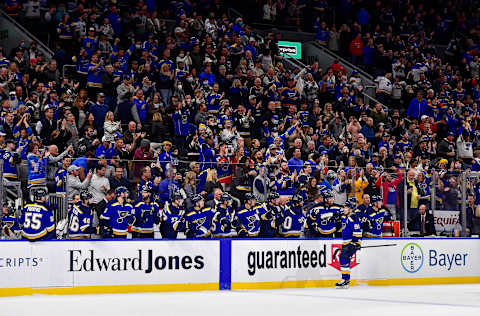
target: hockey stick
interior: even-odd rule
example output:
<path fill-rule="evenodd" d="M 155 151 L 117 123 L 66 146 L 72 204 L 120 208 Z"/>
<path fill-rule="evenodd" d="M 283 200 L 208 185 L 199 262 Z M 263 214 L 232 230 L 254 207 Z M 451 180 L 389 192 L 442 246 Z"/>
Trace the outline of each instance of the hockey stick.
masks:
<path fill-rule="evenodd" d="M 368 248 L 385 247 L 391 246 L 395 246 L 398 244 L 385 244 L 381 245 L 377 245 L 365 246 L 360 247 L 360 249 Z M 332 256 L 332 258 L 336 258 L 337 254 L 341 251 L 341 248 L 336 248 Z"/>
<path fill-rule="evenodd" d="M 376 245 L 366 246 L 362 246 L 361 249 L 366 248 L 371 248 L 382 247 L 395 246 L 398 244 L 385 244 L 381 245 Z"/>

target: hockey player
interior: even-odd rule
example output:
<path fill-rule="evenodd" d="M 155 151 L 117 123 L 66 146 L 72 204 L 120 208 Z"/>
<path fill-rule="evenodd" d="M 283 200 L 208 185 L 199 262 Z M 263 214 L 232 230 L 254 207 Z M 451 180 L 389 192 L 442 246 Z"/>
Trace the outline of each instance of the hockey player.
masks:
<path fill-rule="evenodd" d="M 259 237 L 266 238 L 272 238 L 276 236 L 276 220 L 279 215 L 279 205 L 280 195 L 276 192 L 270 192 L 267 197 L 267 201 L 261 205 L 256 208 L 261 220 L 260 223 L 260 230 Z"/>
<path fill-rule="evenodd" d="M 204 198 L 200 195 L 194 195 L 192 198 L 193 207 L 188 210 L 185 215 L 187 238 L 209 238 L 211 234 L 212 220 L 215 214 L 211 207 L 204 208 Z"/>
<path fill-rule="evenodd" d="M 306 237 L 313 238 L 322 237 L 318 230 L 318 226 L 317 219 L 319 215 L 321 207 L 322 209 L 323 207 L 323 196 L 319 193 L 318 192 L 313 202 L 313 204 L 307 213 L 306 220 L 306 227 L 305 231 Z"/>
<path fill-rule="evenodd" d="M 106 208 L 100 217 L 100 226 L 102 229 L 102 236 L 105 238 L 114 238 L 127 239 L 128 226 L 134 222 L 133 211 L 133 206 L 127 202 L 128 190 L 125 186 L 120 186 L 115 189 L 116 200 L 112 204 L 107 204 Z"/>
<path fill-rule="evenodd" d="M 252 193 L 245 193 L 245 201 L 244 205 L 239 208 L 233 215 L 232 225 L 237 231 L 238 237 L 258 237 L 260 230 L 260 218 L 255 207 L 257 199 Z"/>
<path fill-rule="evenodd" d="M 383 224 L 385 217 L 389 215 L 388 211 L 383 208 L 383 200 L 381 196 L 375 195 L 371 197 L 372 206 L 369 214 L 364 214 L 368 224 L 366 231 L 364 231 L 364 237 L 381 237 L 383 230 Z"/>
<path fill-rule="evenodd" d="M 69 213 L 68 220 L 69 218 L 68 227 L 68 239 L 91 239 L 91 234 L 95 233 L 95 229 L 92 225 L 93 219 L 91 207 L 93 196 L 89 191 L 85 190 L 80 193 L 80 203 L 74 204 L 72 208 Z"/>
<path fill-rule="evenodd" d="M 55 230 L 55 224 L 53 212 L 50 209 L 46 202 L 47 198 L 47 192 L 46 188 L 41 187 L 32 189 L 32 193 L 34 202 L 26 204 L 22 211 L 19 223 L 22 227 L 22 237 L 27 240 L 34 241 L 53 239 L 56 239 Z"/>
<path fill-rule="evenodd" d="M 178 192 L 174 192 L 171 198 L 171 202 L 166 201 L 164 208 L 163 217 L 162 232 L 162 238 L 167 239 L 176 239 L 179 232 L 183 232 L 186 228 L 184 215 L 185 215 L 184 205 L 184 200 L 182 195 Z"/>
<path fill-rule="evenodd" d="M 292 198 L 290 202 L 290 206 L 287 206 L 283 213 L 279 219 L 279 234 L 283 237 L 291 237 L 296 238 L 300 237 L 304 229 L 305 221 L 305 216 L 303 211 L 303 207 L 304 201 L 301 195 L 297 194 Z"/>
<path fill-rule="evenodd" d="M 334 237 L 334 235 L 337 230 L 337 222 L 341 215 L 341 207 L 335 204 L 334 203 L 334 194 L 329 190 L 325 190 L 322 192 L 324 203 L 319 209 L 319 213 L 317 219 L 317 229 L 321 236 L 325 238 Z"/>
<path fill-rule="evenodd" d="M 15 215 L 14 210 L 7 202 L 4 202 L 2 209 L 2 216 L 0 222 L 0 229 L 1 227 L 0 236 L 4 239 L 19 239 L 21 233 L 21 229 L 18 220 Z"/>
<path fill-rule="evenodd" d="M 227 193 L 223 193 L 220 198 L 220 203 L 216 205 L 215 210 L 215 214 L 212 220 L 212 226 L 211 230 L 213 238 L 229 237 L 233 236 L 231 224 L 231 217 L 233 212 L 232 205 L 233 200 L 231 196 Z"/>
<path fill-rule="evenodd" d="M 343 210 L 343 215 L 341 219 L 342 223 L 342 236 L 343 240 L 340 257 L 340 262 L 342 277 L 342 281 L 336 283 L 337 288 L 348 288 L 350 281 L 350 262 L 352 257 L 361 247 L 361 241 L 362 233 L 361 224 L 354 212 L 356 205 L 350 201 L 347 201 Z"/>
<path fill-rule="evenodd" d="M 154 224 L 160 224 L 160 209 L 158 204 L 153 200 L 152 195 L 152 189 L 149 184 L 144 184 L 141 188 L 139 199 L 135 204 L 134 209 L 134 217 L 135 219 L 134 224 L 132 227 L 132 237 L 137 238 L 154 239 Z"/>

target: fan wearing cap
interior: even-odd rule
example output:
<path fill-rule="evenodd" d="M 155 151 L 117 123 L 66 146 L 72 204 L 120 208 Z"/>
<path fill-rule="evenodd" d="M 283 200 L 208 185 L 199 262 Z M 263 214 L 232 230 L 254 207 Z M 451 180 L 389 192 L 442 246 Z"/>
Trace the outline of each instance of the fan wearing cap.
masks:
<path fill-rule="evenodd" d="M 55 239 L 55 222 L 53 213 L 46 202 L 48 194 L 46 188 L 39 187 L 31 190 L 33 197 L 33 202 L 27 203 L 22 210 L 19 222 L 22 228 L 22 238 L 31 241 L 35 241 L 51 239 Z"/>
<path fill-rule="evenodd" d="M 3 202 L 2 211 L 0 223 L 0 237 L 7 239 L 19 239 L 21 230 L 17 217 L 15 215 L 14 208 L 10 206 L 7 202 Z"/>
<path fill-rule="evenodd" d="M 114 157 L 118 156 L 118 152 L 116 151 L 112 142 L 113 139 L 108 139 L 108 137 L 103 135 L 102 139 L 102 143 L 98 148 L 97 146 L 96 153 L 95 153 L 97 157 L 103 157 L 108 160 L 112 159 Z"/>
<path fill-rule="evenodd" d="M 90 239 L 91 235 L 97 231 L 93 226 L 93 218 L 91 206 L 93 197 L 91 193 L 87 190 L 83 190 L 80 194 L 80 203 L 74 204 L 68 215 L 68 239 Z"/>
<path fill-rule="evenodd" d="M 133 215 L 133 206 L 127 202 L 128 194 L 128 189 L 125 187 L 119 187 L 115 189 L 116 200 L 106 206 L 105 210 L 100 216 L 100 226 L 102 229 L 102 233 L 103 238 L 115 238 L 126 239 L 127 237 L 128 225 L 134 224 L 135 218 Z"/>
<path fill-rule="evenodd" d="M 83 190 L 87 189 L 89 186 L 93 175 L 90 170 L 82 183 L 79 176 L 81 171 L 80 167 L 76 165 L 72 165 L 67 168 L 68 174 L 66 184 L 66 190 L 68 199 L 71 201 L 75 194 L 79 194 Z"/>
<path fill-rule="evenodd" d="M 284 110 L 289 108 L 292 104 L 296 109 L 299 105 L 301 100 L 301 94 L 298 89 L 298 88 L 295 87 L 295 79 L 293 75 L 294 74 L 290 74 L 290 78 L 289 76 L 287 86 L 282 88 L 280 92 L 282 107 Z"/>
<path fill-rule="evenodd" d="M 403 153 L 408 148 L 414 148 L 409 140 L 409 135 L 408 130 L 404 130 L 401 134 L 401 138 L 396 144 L 394 150 L 397 153 Z"/>
<path fill-rule="evenodd" d="M 83 47 L 87 53 L 88 56 L 92 56 L 98 49 L 98 37 L 95 36 L 95 29 L 94 27 L 90 27 L 88 31 L 88 36 L 83 39 Z"/>
<path fill-rule="evenodd" d="M 440 141 L 437 147 L 437 154 L 441 157 L 445 159 L 449 162 L 451 162 L 455 159 L 456 155 L 456 145 L 454 141 L 455 137 L 455 133 L 454 133 L 450 131 L 447 134 L 446 138 L 445 138 L 441 141 Z"/>
<path fill-rule="evenodd" d="M 297 194 L 298 195 L 293 196 L 290 202 L 286 207 L 284 211 L 280 213 L 280 216 L 277 224 L 279 228 L 279 232 L 280 236 L 287 238 L 299 238 L 304 230 L 306 220 L 303 205 L 304 207 L 304 200 L 302 196 Z"/>
<path fill-rule="evenodd" d="M 155 202 L 152 196 L 153 192 L 151 187 L 147 183 L 141 187 L 139 199 L 134 203 L 134 212 L 135 222 L 132 228 L 132 234 L 134 238 L 143 238 L 154 239 L 154 224 L 160 224 L 160 209 L 159 205 Z"/>
<path fill-rule="evenodd" d="M 187 211 L 185 216 L 186 224 L 186 232 L 187 238 L 209 238 L 211 234 L 212 225 L 212 221 L 215 214 L 215 209 L 208 207 L 204 208 L 204 198 L 200 195 L 194 195 L 192 198 L 192 202 L 193 206 Z"/>

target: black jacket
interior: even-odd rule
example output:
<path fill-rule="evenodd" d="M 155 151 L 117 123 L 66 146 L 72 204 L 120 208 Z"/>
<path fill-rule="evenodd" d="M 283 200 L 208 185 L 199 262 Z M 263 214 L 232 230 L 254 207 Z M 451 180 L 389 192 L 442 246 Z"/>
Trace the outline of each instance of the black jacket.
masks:
<path fill-rule="evenodd" d="M 436 234 L 436 231 L 434 223 L 434 215 L 427 212 L 425 215 L 425 231 L 422 235 L 421 230 L 421 217 L 420 213 L 418 213 L 412 218 L 408 224 L 408 229 L 414 231 L 419 231 L 420 236 L 422 237 Z"/>

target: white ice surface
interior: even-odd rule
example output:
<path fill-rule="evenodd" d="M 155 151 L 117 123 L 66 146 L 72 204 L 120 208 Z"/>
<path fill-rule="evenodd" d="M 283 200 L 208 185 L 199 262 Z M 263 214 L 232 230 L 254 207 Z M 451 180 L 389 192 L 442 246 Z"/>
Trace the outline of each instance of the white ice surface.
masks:
<path fill-rule="evenodd" d="M 460 316 L 480 315 L 480 284 L 470 285 L 408 286 L 380 287 L 358 286 L 347 289 L 296 289 L 245 291 L 222 291 L 171 293 L 147 293 L 129 294 L 56 296 L 44 295 L 4 298 L 0 298 L 0 316 L 39 316 L 43 315 L 86 316 L 110 316 L 159 315 L 163 316 L 178 315 L 201 316 L 201 315 L 242 316 L 263 315 L 261 316 L 331 315 L 340 316 L 355 315 L 382 316 L 439 315 Z"/>

